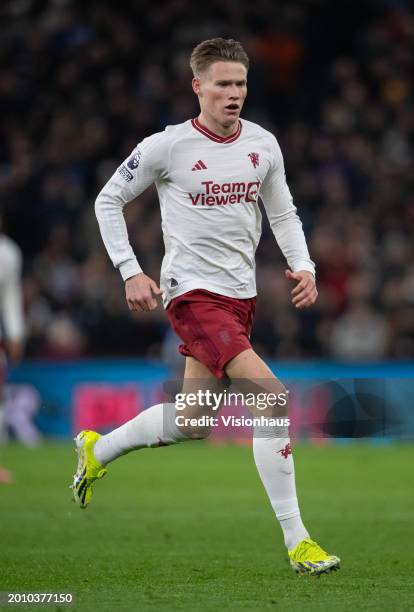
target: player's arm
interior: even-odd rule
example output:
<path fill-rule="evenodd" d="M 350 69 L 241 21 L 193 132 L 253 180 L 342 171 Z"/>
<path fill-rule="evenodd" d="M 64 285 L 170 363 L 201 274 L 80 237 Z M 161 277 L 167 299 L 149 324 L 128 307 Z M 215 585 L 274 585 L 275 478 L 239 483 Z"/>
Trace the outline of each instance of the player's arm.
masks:
<path fill-rule="evenodd" d="M 162 293 L 154 281 L 144 274 L 137 260 L 130 243 L 123 212 L 123 208 L 126 204 L 140 195 L 151 184 L 162 177 L 166 155 L 163 134 L 156 134 L 143 140 L 119 167 L 100 192 L 95 203 L 95 211 L 103 241 L 114 266 L 118 268 L 125 282 L 126 298 L 129 310 L 154 310 L 157 306 L 156 296 Z"/>
<path fill-rule="evenodd" d="M 23 305 L 21 282 L 21 256 L 17 250 L 10 259 L 9 268 L 7 272 L 0 296 L 0 309 L 4 326 L 5 344 L 7 355 L 11 362 L 18 362 L 22 358 L 23 352 L 24 328 Z"/>
<path fill-rule="evenodd" d="M 308 307 L 316 301 L 317 293 L 315 279 L 315 266 L 310 257 L 300 218 L 297 214 L 297 210 L 293 203 L 293 199 L 286 181 L 283 157 L 276 139 L 272 138 L 271 147 L 271 165 L 261 189 L 260 193 L 274 236 L 286 259 L 290 269 L 286 271 L 286 277 L 296 282 L 296 286 L 292 289 L 292 303 L 298 308 Z"/>

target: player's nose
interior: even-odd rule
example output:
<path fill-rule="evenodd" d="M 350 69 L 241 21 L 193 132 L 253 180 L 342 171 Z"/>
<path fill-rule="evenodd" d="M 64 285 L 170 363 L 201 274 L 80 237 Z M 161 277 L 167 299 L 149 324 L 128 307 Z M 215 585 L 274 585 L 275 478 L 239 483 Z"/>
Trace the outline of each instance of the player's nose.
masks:
<path fill-rule="evenodd" d="M 231 88 L 231 89 L 229 92 L 229 97 L 232 101 L 234 100 L 238 100 L 240 97 L 240 93 L 239 88 L 235 85 L 234 84 Z"/>

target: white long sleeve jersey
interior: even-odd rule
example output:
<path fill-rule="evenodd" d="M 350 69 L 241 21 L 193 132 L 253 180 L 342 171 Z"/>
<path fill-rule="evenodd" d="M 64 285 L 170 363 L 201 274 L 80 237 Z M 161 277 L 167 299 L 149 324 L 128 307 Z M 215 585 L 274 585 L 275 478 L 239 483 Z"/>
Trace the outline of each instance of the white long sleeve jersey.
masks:
<path fill-rule="evenodd" d="M 3 234 L 0 234 L 0 311 L 1 327 L 7 340 L 22 340 L 24 333 L 24 326 L 21 285 L 21 273 L 22 257 L 20 249 L 15 242 Z M 2 334 L 0 328 L 0 339 Z"/>
<path fill-rule="evenodd" d="M 261 215 L 258 204 L 259 195 L 262 200 L 277 242 L 293 271 L 306 270 L 314 272 L 314 264 L 310 259 L 301 223 L 286 182 L 282 153 L 275 137 L 257 124 L 241 119 L 237 131 L 226 138 L 217 136 L 194 119 L 165 129 L 143 140 L 117 170 L 98 195 L 95 209 L 104 243 L 114 266 L 119 269 L 124 280 L 142 271 L 129 242 L 123 211 L 124 205 L 141 194 L 150 184 L 155 183 L 160 203 L 165 250 L 160 281 L 165 308 L 174 297 L 194 289 L 204 289 L 227 296 L 238 298 L 249 298 L 256 295 L 255 254 L 261 235 Z"/>

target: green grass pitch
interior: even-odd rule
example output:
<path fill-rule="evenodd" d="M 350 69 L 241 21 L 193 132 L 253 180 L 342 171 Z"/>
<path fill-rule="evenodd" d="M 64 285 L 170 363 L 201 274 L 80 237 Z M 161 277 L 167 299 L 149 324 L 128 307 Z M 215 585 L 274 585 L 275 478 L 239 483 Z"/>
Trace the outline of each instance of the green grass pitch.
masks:
<path fill-rule="evenodd" d="M 212 446 L 200 441 L 171 447 L 138 451 L 112 464 L 105 479 L 97 484 L 91 506 L 82 512 L 70 500 L 69 482 L 75 467 L 75 454 L 68 444 L 46 444 L 35 451 L 11 445 L 2 449 L 0 463 L 14 471 L 16 484 L 0 486 L 0 591 L 73 592 L 77 602 L 71 606 L 50 606 L 46 609 L 79 610 L 199 610 L 304 611 L 357 610 L 414 611 L 414 538 L 412 472 L 412 445 L 371 445 L 364 443 L 318 447 L 296 444 L 295 451 L 297 482 L 304 521 L 320 544 L 342 558 L 342 571 L 318 578 L 298 577 L 288 565 L 280 530 L 261 485 L 248 447 Z M 42 606 L 17 605 L 17 609 L 41 610 Z"/>

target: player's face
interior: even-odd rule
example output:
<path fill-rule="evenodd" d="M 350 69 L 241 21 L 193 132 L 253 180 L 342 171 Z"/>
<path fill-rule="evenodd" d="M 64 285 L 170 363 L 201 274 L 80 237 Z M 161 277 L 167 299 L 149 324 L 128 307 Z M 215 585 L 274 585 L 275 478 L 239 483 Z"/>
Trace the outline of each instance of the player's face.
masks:
<path fill-rule="evenodd" d="M 247 94 L 247 71 L 243 64 L 236 62 L 217 61 L 198 77 L 193 79 L 193 88 L 196 94 L 198 95 L 203 118 L 227 129 L 237 123 L 241 111 Z"/>

